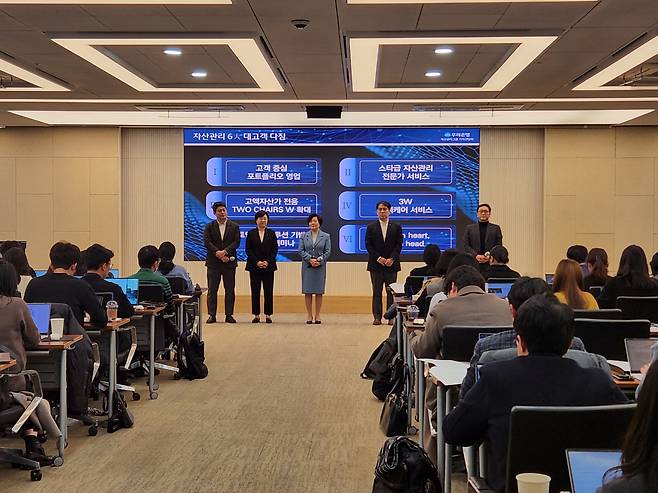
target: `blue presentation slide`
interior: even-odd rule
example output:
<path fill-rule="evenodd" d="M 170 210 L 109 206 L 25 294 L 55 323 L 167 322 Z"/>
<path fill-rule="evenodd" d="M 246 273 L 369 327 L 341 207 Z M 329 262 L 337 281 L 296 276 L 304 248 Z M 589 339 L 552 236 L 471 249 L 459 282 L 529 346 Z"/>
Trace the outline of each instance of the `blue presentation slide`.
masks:
<path fill-rule="evenodd" d="M 297 226 L 271 226 L 271 228 L 276 234 L 278 242 L 279 253 L 294 253 L 298 252 L 300 240 L 304 233 L 308 231 L 309 228 Z M 255 228 L 254 224 L 249 225 L 241 224 L 240 226 L 241 244 L 238 250 L 239 253 L 244 254 L 246 237 L 249 230 Z"/>
<path fill-rule="evenodd" d="M 403 241 L 402 254 L 422 253 L 425 247 L 429 244 L 436 244 L 443 250 L 450 248 L 454 244 L 455 236 L 454 226 L 438 227 L 405 227 L 403 230 Z M 340 250 L 346 253 L 361 254 L 367 253 L 365 242 L 366 225 L 359 226 L 355 225 L 347 225 L 340 228 L 339 241 Z"/>
<path fill-rule="evenodd" d="M 223 201 L 226 203 L 228 216 L 237 221 L 244 219 L 253 220 L 256 212 L 263 210 L 267 212 L 271 221 L 277 219 L 306 219 L 311 213 L 321 213 L 321 203 L 319 194 L 313 193 L 292 193 L 260 192 L 255 191 L 249 192 L 220 192 L 214 191 L 208 193 L 206 197 L 206 214 L 209 219 L 216 219 L 212 209 L 213 202 Z"/>
<path fill-rule="evenodd" d="M 341 218 L 346 220 L 377 219 L 376 204 L 383 200 L 391 203 L 391 214 L 399 220 L 454 219 L 454 207 L 453 194 L 447 193 L 433 193 L 403 192 L 394 194 L 373 192 L 342 192 L 339 197 L 339 213 Z"/>
<path fill-rule="evenodd" d="M 228 157 L 226 158 L 212 158 L 207 161 L 207 183 L 212 186 L 221 186 L 244 185 L 251 187 L 256 186 L 277 186 L 294 184 L 295 185 L 319 185 L 321 159 L 295 159 L 267 158 L 249 159 Z"/>
<path fill-rule="evenodd" d="M 380 187 L 386 185 L 402 186 L 417 185 L 447 185 L 452 184 L 454 176 L 454 163 L 449 160 L 422 160 L 388 159 L 368 159 L 346 158 L 340 161 L 340 182 L 344 187 L 367 186 L 375 186 Z"/>

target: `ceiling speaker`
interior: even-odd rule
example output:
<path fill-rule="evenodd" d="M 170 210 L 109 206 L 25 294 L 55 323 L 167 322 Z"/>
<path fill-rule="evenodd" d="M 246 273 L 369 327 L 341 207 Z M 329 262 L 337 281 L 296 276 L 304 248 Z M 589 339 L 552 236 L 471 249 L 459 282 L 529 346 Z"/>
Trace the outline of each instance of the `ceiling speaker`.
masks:
<path fill-rule="evenodd" d="M 342 106 L 306 106 L 307 118 L 340 119 L 342 111 Z"/>

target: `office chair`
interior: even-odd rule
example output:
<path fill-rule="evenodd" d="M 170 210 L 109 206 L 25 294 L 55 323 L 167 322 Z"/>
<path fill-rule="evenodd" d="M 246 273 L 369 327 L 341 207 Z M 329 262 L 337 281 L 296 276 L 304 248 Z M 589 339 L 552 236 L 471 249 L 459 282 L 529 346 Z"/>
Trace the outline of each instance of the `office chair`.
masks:
<path fill-rule="evenodd" d="M 625 319 L 646 319 L 653 323 L 658 323 L 658 296 L 649 296 L 645 297 L 641 296 L 619 296 L 616 301 L 616 305 L 623 313 Z"/>
<path fill-rule="evenodd" d="M 443 328 L 442 339 L 442 347 L 441 351 L 443 359 L 446 359 L 458 361 L 469 362 L 472 356 L 476 344 L 479 339 L 481 334 L 485 334 L 489 335 L 509 330 L 513 330 L 513 326 L 447 326 Z"/>
<path fill-rule="evenodd" d="M 574 309 L 574 318 L 598 319 L 613 320 L 620 320 L 624 318 L 622 312 L 618 307 L 613 309 L 599 309 L 595 310 L 579 309 Z"/>
<path fill-rule="evenodd" d="M 598 299 L 598 298 L 601 294 L 603 287 L 604 286 L 591 286 L 589 287 L 589 291 L 594 297 L 594 298 Z"/>
<path fill-rule="evenodd" d="M 626 360 L 627 357 L 624 339 L 629 338 L 649 338 L 650 334 L 650 322 L 647 320 L 613 320 L 587 319 L 577 318 L 574 322 L 574 336 L 580 338 L 588 352 L 599 354 L 610 360 Z"/>
<path fill-rule="evenodd" d="M 571 490 L 568 468 L 565 453 L 565 449 L 619 449 L 637 404 L 617 405 L 572 407 L 516 406 L 511 411 L 507 461 L 506 485 L 505 492 L 510 493 L 518 493 L 516 475 L 525 472 L 533 472 L 545 474 L 551 477 L 550 488 L 551 493 Z M 469 478 L 469 490 L 481 493 L 491 490 L 486 481 L 479 477 Z"/>
<path fill-rule="evenodd" d="M 181 295 L 185 295 L 187 290 L 187 285 L 186 280 L 180 277 L 167 277 L 173 294 Z"/>

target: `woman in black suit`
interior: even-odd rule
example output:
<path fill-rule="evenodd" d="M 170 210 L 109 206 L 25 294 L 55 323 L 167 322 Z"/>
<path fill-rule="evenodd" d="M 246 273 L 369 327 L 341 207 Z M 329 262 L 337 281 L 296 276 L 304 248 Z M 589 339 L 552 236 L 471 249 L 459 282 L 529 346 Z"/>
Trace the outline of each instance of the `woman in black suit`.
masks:
<path fill-rule="evenodd" d="M 260 323 L 260 293 L 262 284 L 264 297 L 264 310 L 266 323 L 272 323 L 274 274 L 277 269 L 276 260 L 278 249 L 278 244 L 275 232 L 267 227 L 269 216 L 266 211 L 260 210 L 255 215 L 255 220 L 257 227 L 248 232 L 246 240 L 246 250 L 247 260 L 246 269 L 250 274 L 251 297 L 253 318 L 252 323 Z"/>

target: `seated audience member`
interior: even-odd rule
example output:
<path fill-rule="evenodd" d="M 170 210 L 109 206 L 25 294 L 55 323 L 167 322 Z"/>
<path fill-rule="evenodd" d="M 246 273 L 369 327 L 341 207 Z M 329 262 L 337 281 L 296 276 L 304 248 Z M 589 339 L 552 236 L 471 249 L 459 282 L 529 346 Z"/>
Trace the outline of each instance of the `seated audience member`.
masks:
<path fill-rule="evenodd" d="M 568 259 L 563 259 L 558 263 L 553 281 L 553 291 L 555 295 L 560 302 L 568 305 L 573 309 L 579 309 L 596 310 L 599 308 L 596 300 L 591 293 L 583 291 L 583 281 L 582 272 L 579 266 L 575 261 Z"/>
<path fill-rule="evenodd" d="M 134 309 L 123 291 L 118 285 L 104 280 L 107 278 L 112 267 L 111 259 L 115 256 L 112 251 L 98 244 L 92 244 L 86 251 L 86 264 L 87 271 L 82 279 L 90 285 L 95 293 L 105 293 L 109 292 L 113 294 L 113 300 L 117 302 L 118 306 L 118 318 L 131 318 L 134 314 Z"/>
<path fill-rule="evenodd" d="M 409 336 L 412 350 L 416 358 L 441 358 L 442 332 L 444 327 L 450 325 L 511 325 L 512 317 L 506 301 L 495 296 L 484 292 L 484 280 L 478 269 L 470 265 L 462 265 L 453 270 L 445 277 L 445 289 L 449 298 L 440 303 L 429 312 L 424 331 L 411 331 Z M 424 428 L 425 434 L 425 448 L 429 455 L 436 461 L 436 443 L 431 436 L 431 432 L 427 417 L 427 413 L 423 413 L 427 424 Z M 428 384 L 426 388 L 426 407 L 434 417 L 436 406 L 436 392 L 433 386 Z M 474 261 L 473 257 L 468 256 Z"/>
<path fill-rule="evenodd" d="M 534 406 L 586 406 L 616 404 L 626 402 L 626 397 L 605 373 L 599 369 L 584 369 L 573 360 L 562 357 L 569 347 L 573 336 L 573 310 L 550 295 L 534 295 L 520 307 L 513 324 L 518 335 L 517 346 L 519 357 L 508 361 L 503 361 L 482 366 L 478 380 L 471 390 L 446 417 L 443 423 L 443 431 L 448 444 L 463 446 L 473 446 L 485 440 L 489 441 L 491 453 L 489 459 L 487 480 L 495 491 L 504 492 L 510 414 L 512 407 L 519 405 Z"/>
<path fill-rule="evenodd" d="M 140 269 L 129 278 L 137 279 L 141 282 L 145 282 L 158 284 L 162 286 L 164 295 L 164 300 L 168 307 L 168 311 L 173 312 L 173 305 L 172 303 L 173 297 L 169 281 L 161 273 L 157 272 L 160 264 L 160 258 L 158 250 L 154 245 L 147 245 L 139 249 L 138 256 L 138 261 Z"/>
<path fill-rule="evenodd" d="M 520 274 L 512 269 L 507 265 L 509 261 L 509 254 L 507 249 L 501 245 L 496 245 L 490 250 L 489 267 L 483 273 L 485 280 L 489 280 L 490 278 L 513 279 L 519 278 Z"/>
<path fill-rule="evenodd" d="M 571 245 L 567 250 L 566 255 L 567 259 L 575 260 L 579 265 L 581 269 L 583 277 L 587 275 L 588 273 L 586 261 L 588 253 L 588 249 L 582 245 Z"/>
<path fill-rule="evenodd" d="M 480 265 L 473 256 L 463 253 L 457 253 L 450 262 L 447 269 L 446 276 L 456 268 L 462 266 L 471 266 L 480 271 Z M 438 303 L 447 299 L 448 297 L 448 292 L 445 288 L 445 284 L 443 285 L 444 289 L 440 292 L 434 294 L 429 301 L 427 313 L 429 313 Z"/>
<path fill-rule="evenodd" d="M 463 398 L 475 383 L 475 375 L 477 366 L 483 353 L 512 348 L 516 348 L 516 330 L 508 330 L 487 337 L 478 341 L 475 346 L 473 354 L 471 358 L 469 368 L 460 388 L 460 398 Z M 540 294 L 550 293 L 550 287 L 542 278 L 532 278 L 525 276 L 516 280 L 510 289 L 507 297 L 512 318 L 514 319 L 519 309 L 525 301 L 535 295 Z M 585 351 L 584 345 L 579 338 L 574 337 L 571 344 L 570 349 L 574 350 Z"/>
<path fill-rule="evenodd" d="M 31 278 L 36 277 L 36 273 L 29 264 L 25 251 L 20 247 L 12 247 L 4 253 L 2 258 L 13 265 L 18 275 L 18 282 L 20 285 L 22 275 Z"/>
<path fill-rule="evenodd" d="M 596 493 L 654 493 L 658 491 L 658 365 L 654 364 L 648 370 L 645 380 L 645 389 L 639 396 L 636 410 L 626 433 L 622 449 L 621 465 L 609 471 L 604 478 L 604 484 L 598 489 Z M 620 472 L 622 477 L 617 477 Z"/>
<path fill-rule="evenodd" d="M 658 278 L 658 252 L 655 252 L 650 262 L 651 276 L 655 278 Z"/>
<path fill-rule="evenodd" d="M 13 295 L 17 289 L 17 274 L 12 264 L 3 259 L 0 262 L 0 345 L 9 350 L 17 364 L 11 371 L 15 373 L 26 369 L 26 351 L 37 348 L 40 341 L 40 335 L 25 301 Z M 27 421 L 21 429 L 21 435 L 25 442 L 26 458 L 38 461 L 43 465 L 49 464 L 52 459 L 47 456 L 42 446 L 37 439 L 38 434 L 32 421 Z M 50 414 L 49 402 L 44 399 L 37 409 L 37 422 L 51 437 L 56 439 L 61 435 Z M 10 377 L 9 384 L 9 389 L 18 392 L 25 391 L 25 381 L 20 377 Z M 20 404 L 27 403 L 27 394 L 10 392 L 10 396 Z"/>
<path fill-rule="evenodd" d="M 52 271 L 31 280 L 27 287 L 24 298 L 27 303 L 63 303 L 70 306 L 78 323 L 84 327 L 85 312 L 89 314 L 91 324 L 98 327 L 105 327 L 107 323 L 106 309 L 102 307 L 90 285 L 84 281 L 73 277 L 76 270 L 80 255 L 80 250 L 76 245 L 66 242 L 58 242 L 53 245 L 49 253 Z"/>
<path fill-rule="evenodd" d="M 5 241 L 0 243 L 0 258 L 4 258 L 5 253 L 8 251 L 12 248 L 18 248 L 23 249 L 23 245 L 18 241 L 14 240 L 7 240 Z"/>
<path fill-rule="evenodd" d="M 606 251 L 601 248 L 592 248 L 588 254 L 586 263 L 587 265 L 588 273 L 583 280 L 584 290 L 589 292 L 589 288 L 593 286 L 604 286 L 611 278 L 608 274 L 608 256 Z"/>
<path fill-rule="evenodd" d="M 458 253 L 458 251 L 453 249 L 448 249 L 441 254 L 435 266 L 434 272 L 435 278 L 428 281 L 425 286 L 425 296 L 431 299 L 435 294 L 443 291 L 444 280 L 451 262 Z"/>
<path fill-rule="evenodd" d="M 621 256 L 617 275 L 609 280 L 604 287 L 598 299 L 598 303 L 601 308 L 616 308 L 616 301 L 618 296 L 658 296 L 658 280 L 651 278 L 649 275 L 646 256 L 642 248 L 636 245 L 631 245 L 625 248 Z"/>
<path fill-rule="evenodd" d="M 86 254 L 87 250 L 82 250 L 80 253 L 80 257 L 76 267 L 76 272 L 75 270 L 74 276 L 79 278 L 85 275 L 87 271 Z"/>
<path fill-rule="evenodd" d="M 441 256 L 440 248 L 434 244 L 427 244 L 424 250 L 423 255 L 424 266 L 415 268 L 411 270 L 409 276 L 415 278 L 409 279 L 405 282 L 405 292 L 417 293 L 421 291 L 423 286 L 424 281 L 418 277 L 435 276 L 434 272 L 436 264 Z"/>
<path fill-rule="evenodd" d="M 161 261 L 158 270 L 163 276 L 183 278 L 186 282 L 186 289 L 184 294 L 191 295 L 194 293 L 194 287 L 189 274 L 184 267 L 173 263 L 176 252 L 175 246 L 171 242 L 165 241 L 160 246 L 158 250 Z"/>

